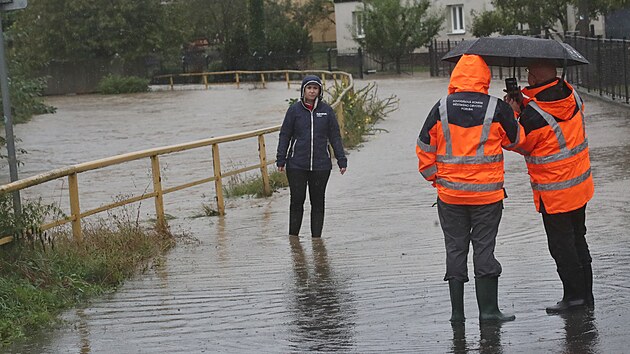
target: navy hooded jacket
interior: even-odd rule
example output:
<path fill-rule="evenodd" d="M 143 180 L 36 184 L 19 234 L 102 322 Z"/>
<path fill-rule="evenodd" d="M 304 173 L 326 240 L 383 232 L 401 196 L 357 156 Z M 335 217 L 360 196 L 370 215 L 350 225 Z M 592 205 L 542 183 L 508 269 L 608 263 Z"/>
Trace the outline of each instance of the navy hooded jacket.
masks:
<path fill-rule="evenodd" d="M 332 146 L 339 168 L 347 168 L 347 162 L 342 143 L 339 126 L 334 112 L 331 106 L 322 101 L 323 95 L 322 83 L 319 77 L 312 75 L 308 75 L 303 80 L 301 86 L 301 97 L 299 101 L 290 106 L 287 111 L 280 131 L 276 163 L 278 167 L 306 170 L 332 170 L 331 158 L 328 147 L 329 142 Z M 306 85 L 315 83 L 320 86 L 320 96 L 315 100 L 312 112 L 304 104 L 304 94 Z"/>

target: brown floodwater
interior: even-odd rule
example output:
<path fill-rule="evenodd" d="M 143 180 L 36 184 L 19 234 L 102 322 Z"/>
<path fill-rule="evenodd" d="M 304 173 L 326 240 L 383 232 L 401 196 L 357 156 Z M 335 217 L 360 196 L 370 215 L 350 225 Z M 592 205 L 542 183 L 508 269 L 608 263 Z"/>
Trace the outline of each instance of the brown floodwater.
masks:
<path fill-rule="evenodd" d="M 183 353 L 220 352 L 241 353 L 340 352 L 363 353 L 630 353 L 630 234 L 630 109 L 585 95 L 587 124 L 596 192 L 587 209 L 587 235 L 593 259 L 595 311 L 549 317 L 543 308 L 560 300 L 563 291 L 548 250 L 541 218 L 534 209 L 524 160 L 516 154 L 506 152 L 506 188 L 508 194 L 495 252 L 504 269 L 499 284 L 499 307 L 516 315 L 515 322 L 480 325 L 472 282 L 465 285 L 466 326 L 451 327 L 448 285 L 442 280 L 445 268 L 444 243 L 434 203 L 435 191 L 417 172 L 416 137 L 431 106 L 447 91 L 447 79 L 414 78 L 378 79 L 379 97 L 395 94 L 400 98 L 399 109 L 377 125 L 378 129 L 362 146 L 349 152 L 349 169 L 344 176 L 333 170 L 327 193 L 327 212 L 322 240 L 310 238 L 308 217 L 299 240 L 287 237 L 288 190 L 283 190 L 266 199 L 241 198 L 229 201 L 226 217 L 195 217 L 214 194 L 212 187 L 180 192 L 166 198 L 166 212 L 174 217 L 169 223 L 175 232 L 190 236 L 147 271 L 129 280 L 117 291 L 63 314 L 64 323 L 26 343 L 19 343 L 7 351 L 19 353 Z M 223 87 L 191 91 L 159 92 L 125 96 L 81 96 L 48 98 L 59 109 L 57 114 L 37 117 L 32 122 L 15 127 L 26 151 L 21 177 L 69 164 L 135 150 L 195 140 L 279 124 L 287 106 L 285 100 L 298 94 L 281 83 L 265 89 Z M 81 188 L 94 189 L 81 202 L 90 205 L 112 197 L 112 192 L 145 188 L 146 165 L 94 174 Z M 166 165 L 166 181 L 203 173 L 193 162 L 211 160 L 202 154 L 176 157 Z M 237 146 L 225 156 L 236 166 L 252 153 L 249 147 Z M 35 191 L 60 202 L 68 192 L 53 183 L 50 190 Z M 275 155 L 276 137 L 267 142 L 268 154 Z M 491 91 L 499 96 L 502 83 L 496 81 Z M 150 203 L 145 203 L 143 216 L 152 217 Z"/>

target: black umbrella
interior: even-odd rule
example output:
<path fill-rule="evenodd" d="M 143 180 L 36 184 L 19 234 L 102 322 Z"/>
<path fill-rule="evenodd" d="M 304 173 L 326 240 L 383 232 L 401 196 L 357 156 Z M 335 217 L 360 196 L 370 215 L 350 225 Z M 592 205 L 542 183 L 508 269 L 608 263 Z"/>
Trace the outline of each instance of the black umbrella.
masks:
<path fill-rule="evenodd" d="M 527 66 L 537 59 L 549 59 L 554 61 L 557 67 L 563 67 L 575 65 L 589 64 L 588 60 L 572 47 L 568 44 L 559 42 L 551 39 L 545 39 L 515 35 L 507 35 L 509 36 L 489 37 L 483 37 L 471 40 L 464 40 L 446 54 L 441 60 L 456 63 L 463 54 L 475 54 L 481 56 L 489 66 L 522 67 Z"/>

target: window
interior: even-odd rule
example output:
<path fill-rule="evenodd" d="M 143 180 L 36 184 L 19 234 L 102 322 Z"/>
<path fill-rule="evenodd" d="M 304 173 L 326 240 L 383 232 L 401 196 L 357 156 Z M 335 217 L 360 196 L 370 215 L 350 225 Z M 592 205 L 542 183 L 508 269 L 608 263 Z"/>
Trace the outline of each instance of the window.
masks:
<path fill-rule="evenodd" d="M 353 12 L 352 13 L 352 18 L 354 34 L 355 34 L 357 38 L 363 38 L 365 37 L 364 26 L 363 28 L 364 20 L 364 15 L 362 11 L 355 11 Z"/>
<path fill-rule="evenodd" d="M 464 22 L 464 18 L 463 5 L 454 5 L 450 6 L 451 22 L 451 27 L 452 33 L 464 33 L 465 31 Z"/>

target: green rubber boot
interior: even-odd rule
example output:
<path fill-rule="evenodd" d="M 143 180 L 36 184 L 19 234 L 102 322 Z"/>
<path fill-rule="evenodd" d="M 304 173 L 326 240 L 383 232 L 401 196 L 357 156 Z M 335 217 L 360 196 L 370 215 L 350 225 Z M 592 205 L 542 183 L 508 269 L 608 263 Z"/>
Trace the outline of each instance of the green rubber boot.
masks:
<path fill-rule="evenodd" d="M 515 316 L 503 314 L 498 307 L 498 278 L 481 278 L 475 280 L 477 301 L 479 309 L 479 317 L 480 321 L 510 321 L 515 320 Z"/>
<path fill-rule="evenodd" d="M 450 297 L 452 309 L 452 315 L 450 319 L 451 322 L 464 322 L 465 318 L 464 313 L 464 302 L 463 298 L 464 294 L 464 283 L 460 281 L 453 279 L 448 280 L 449 285 Z"/>

